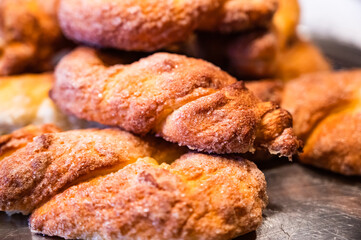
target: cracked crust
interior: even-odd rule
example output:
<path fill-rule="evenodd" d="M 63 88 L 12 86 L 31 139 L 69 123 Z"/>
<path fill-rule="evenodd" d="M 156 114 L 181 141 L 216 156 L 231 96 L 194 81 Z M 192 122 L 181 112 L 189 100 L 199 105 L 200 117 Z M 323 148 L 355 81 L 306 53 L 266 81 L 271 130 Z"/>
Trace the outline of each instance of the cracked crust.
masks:
<path fill-rule="evenodd" d="M 228 32 L 243 31 L 260 27 L 268 26 L 277 7 L 277 0 L 198 0 L 165 1 L 151 0 L 120 0 L 112 1 L 106 0 L 102 1 L 88 0 L 61 0 L 59 13 L 60 24 L 66 36 L 76 41 L 103 47 L 111 47 L 123 50 L 144 51 L 152 51 L 160 49 L 176 42 L 184 40 L 195 30 L 202 30 Z"/>
<path fill-rule="evenodd" d="M 50 198 L 78 181 L 84 181 L 98 175 L 105 174 L 135 161 L 139 158 L 148 157 L 156 157 L 161 162 L 174 160 L 179 157 L 184 150 L 176 148 L 170 144 L 160 143 L 156 139 L 142 140 L 129 133 L 115 129 L 108 129 L 102 130 L 90 129 L 55 133 L 42 134 L 36 137 L 24 147 L 2 160 L 0 166 L 0 210 L 10 212 L 19 212 L 27 214 Z M 14 133 L 15 137 L 24 132 L 33 131 L 33 129 L 26 128 Z M 34 134 L 38 134 L 45 130 L 48 131 L 47 126 L 44 127 Z M 20 139 L 25 139 L 21 135 Z M 160 150 L 163 154 L 159 154 Z"/>
<path fill-rule="evenodd" d="M 274 104 L 261 102 L 248 91 L 243 84 L 213 65 L 204 61 L 173 54 L 158 53 L 128 65 L 121 65 L 105 66 L 97 55 L 96 51 L 88 48 L 79 48 L 62 59 L 56 70 L 56 81 L 51 93 L 52 98 L 60 108 L 81 118 L 98 122 L 107 125 L 117 126 L 138 134 L 145 134 L 153 132 L 172 142 L 194 149 L 216 153 L 242 153 L 254 150 L 259 147 L 268 147 L 272 145 L 272 140 L 264 138 L 262 132 L 264 128 L 273 128 L 273 138 L 286 134 L 285 130 L 292 127 L 291 120 L 291 115 L 283 111 L 281 115 L 278 106 Z M 298 152 L 300 143 L 293 135 L 293 143 L 285 142 L 279 152 L 282 156 L 290 157 Z M 272 112 L 278 112 L 280 117 L 272 117 L 272 122 L 265 119 Z M 290 155 L 282 155 L 287 151 Z"/>
<path fill-rule="evenodd" d="M 45 1 L 39 0 L 2 0 L 0 3 L 0 75 L 8 75 L 20 73 L 27 71 L 44 71 L 48 70 L 52 67 L 51 63 L 51 59 L 62 43 L 62 34 L 57 19 L 56 13 L 58 0 L 49 0 Z"/>
<path fill-rule="evenodd" d="M 253 163 L 243 159 L 235 160 L 200 154 L 186 154 L 170 165 L 165 164 L 159 165 L 152 159 L 148 158 L 139 160 L 114 173 L 72 187 L 52 199 L 34 212 L 30 219 L 31 231 L 52 236 L 59 236 L 69 239 L 77 238 L 92 239 L 199 239 L 231 239 L 256 229 L 262 218 L 262 211 L 265 207 L 267 202 L 266 187 L 264 176 Z"/>
<path fill-rule="evenodd" d="M 294 129 L 296 134 L 306 142 L 304 152 L 299 158 L 303 162 L 324 168 L 347 175 L 361 175 L 361 163 L 360 132 L 361 120 L 360 116 L 361 110 L 361 70 L 354 70 L 352 71 L 322 73 L 307 75 L 291 81 L 285 85 L 285 89 L 283 95 L 282 105 L 293 114 L 294 120 Z"/>

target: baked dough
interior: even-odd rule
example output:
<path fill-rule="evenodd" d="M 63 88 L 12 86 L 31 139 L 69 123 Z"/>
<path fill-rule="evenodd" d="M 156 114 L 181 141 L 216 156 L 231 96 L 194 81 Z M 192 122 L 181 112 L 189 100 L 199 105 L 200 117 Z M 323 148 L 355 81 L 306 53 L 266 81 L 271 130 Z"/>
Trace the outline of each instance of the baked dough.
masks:
<path fill-rule="evenodd" d="M 213 65 L 204 61 L 174 54 L 158 53 L 131 64 L 106 66 L 101 60 L 94 49 L 87 48 L 79 48 L 62 59 L 56 70 L 56 81 L 51 92 L 51 97 L 61 109 L 78 117 L 108 125 L 117 126 L 134 133 L 142 135 L 153 132 L 167 140 L 196 150 L 217 153 L 242 153 L 254 151 L 258 148 L 266 149 L 273 154 L 290 157 L 298 152 L 301 144 L 293 134 L 292 128 L 292 118 L 290 114 L 273 103 L 260 101 L 245 88 L 243 84 Z"/>
<path fill-rule="evenodd" d="M 295 131 L 299 137 L 305 141 L 304 153 L 300 157 L 301 162 L 324 168 L 347 175 L 361 175 L 361 89 L 361 71 L 359 70 L 330 73 L 321 73 L 303 76 L 286 84 L 282 99 L 282 105 L 292 113 L 294 117 L 294 125 Z"/>
<path fill-rule="evenodd" d="M 294 128 L 295 132 L 305 143 L 304 151 L 300 156 L 301 162 L 323 168 L 346 175 L 361 175 L 361 93 L 361 70 L 349 70 L 351 71 L 328 72 L 308 74 L 283 84 L 278 81 L 268 81 L 250 82 L 246 84 L 249 89 L 254 92 L 256 96 L 263 100 L 274 100 L 292 113 L 294 120 Z"/>
<path fill-rule="evenodd" d="M 4 159 L 5 157 L 9 156 L 19 149 L 20 149 L 24 147 L 30 142 L 32 142 L 35 137 L 46 133 L 60 132 L 60 129 L 55 126 L 56 125 L 48 124 L 44 124 L 46 125 L 39 126 L 39 127 L 31 125 L 28 126 L 15 131 L 10 134 L 0 136 L 0 161 Z"/>
<path fill-rule="evenodd" d="M 167 1 L 151 0 L 69 0 L 61 0 L 59 12 L 60 24 L 65 35 L 75 41 L 102 47 L 109 47 L 131 51 L 156 51 L 173 43 L 183 41 L 195 30 L 201 30 L 227 32 L 244 31 L 269 25 L 273 15 L 277 8 L 278 0 L 171 0 Z"/>
<path fill-rule="evenodd" d="M 230 239 L 254 230 L 259 226 L 262 220 L 262 212 L 267 203 L 266 184 L 264 174 L 251 162 L 244 159 L 206 155 L 199 153 L 185 153 L 185 149 L 150 137 L 143 139 L 118 129 L 88 129 L 63 132 L 53 126 L 48 125 L 36 128 L 32 126 L 22 129 L 2 138 L 0 148 L 0 210 L 15 213 L 32 214 L 29 222 L 32 232 L 67 238 L 100 239 Z"/>
<path fill-rule="evenodd" d="M 57 195 L 34 212 L 29 221 L 32 232 L 55 236 L 59 236 L 69 239 L 79 238 L 84 239 L 177 239 L 224 240 L 231 239 L 256 229 L 262 218 L 262 211 L 267 204 L 266 185 L 263 174 L 259 171 L 253 163 L 243 159 L 235 160 L 195 153 L 191 153 L 183 156 L 170 165 L 166 164 L 159 165 L 151 158 L 141 159 L 118 171 L 72 187 Z"/>
<path fill-rule="evenodd" d="M 45 130 L 39 131 L 35 133 L 39 135 L 33 139 L 29 139 L 23 140 L 23 147 L 16 151 L 10 155 L 2 152 L 7 155 L 0 163 L 0 210 L 12 213 L 19 212 L 27 214 L 59 192 L 77 182 L 108 173 L 121 168 L 130 163 L 135 162 L 138 158 L 149 157 L 154 157 L 161 162 L 169 162 L 179 157 L 183 150 L 170 144 L 160 143 L 155 139 L 143 140 L 129 133 L 115 129 L 110 129 L 100 130 L 94 129 L 76 130 L 65 132 L 43 134 Z M 11 140 L 17 135 L 17 131 L 13 134 L 9 135 Z M 30 130 L 28 129 L 23 129 L 22 132 Z"/>

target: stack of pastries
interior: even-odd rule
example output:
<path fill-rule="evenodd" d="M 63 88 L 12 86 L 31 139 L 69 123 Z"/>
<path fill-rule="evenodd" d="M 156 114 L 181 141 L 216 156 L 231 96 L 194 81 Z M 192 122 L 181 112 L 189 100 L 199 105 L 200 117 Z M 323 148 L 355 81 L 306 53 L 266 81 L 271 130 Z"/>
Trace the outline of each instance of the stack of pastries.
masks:
<path fill-rule="evenodd" d="M 262 152 L 263 160 L 273 155 L 290 159 L 299 157 L 301 161 L 348 175 L 361 175 L 361 136 L 360 99 L 361 75 L 358 71 L 335 73 L 330 72 L 330 65 L 317 48 L 296 34 L 299 17 L 299 7 L 296 0 L 185 0 L 178 1 L 140 0 L 57 0 L 51 1 L 29 0 L 2 0 L 0 4 L 0 111 L 0 134 L 8 134 L 0 136 L 0 210 L 11 214 L 15 213 L 30 214 L 29 225 L 32 232 L 69 239 L 231 239 L 255 230 L 262 223 L 262 211 L 266 208 L 268 199 L 264 174 L 246 156 Z M 247 82 L 239 81 L 230 74 L 240 78 L 255 80 L 263 78 L 278 79 L 274 80 Z M 318 97 L 326 88 L 328 92 L 322 98 Z M 61 53 L 70 47 L 70 52 Z M 323 73 L 303 74 L 327 71 Z"/>

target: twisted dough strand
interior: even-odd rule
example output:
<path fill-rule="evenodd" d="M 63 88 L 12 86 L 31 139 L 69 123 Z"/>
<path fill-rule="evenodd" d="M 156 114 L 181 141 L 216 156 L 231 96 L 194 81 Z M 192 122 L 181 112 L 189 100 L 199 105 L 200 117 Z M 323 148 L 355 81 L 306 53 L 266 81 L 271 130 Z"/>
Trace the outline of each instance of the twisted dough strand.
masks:
<path fill-rule="evenodd" d="M 102 130 L 94 129 L 78 130 L 56 133 L 57 129 L 46 127 L 38 129 L 33 127 L 21 129 L 3 138 L 12 140 L 13 146 L 20 133 L 31 134 L 34 138 L 28 139 L 20 135 L 21 146 L 15 146 L 19 151 L 11 152 L 7 149 L 1 149 L 0 159 L 5 156 L 0 163 L 0 211 L 19 212 L 27 214 L 63 190 L 79 181 L 84 181 L 96 176 L 103 175 L 121 168 L 135 161 L 139 158 L 152 157 L 156 158 L 159 162 L 172 161 L 179 157 L 184 151 L 171 145 L 162 143 L 153 139 L 143 140 L 129 133 L 115 129 L 108 129 Z"/>
<path fill-rule="evenodd" d="M 124 168 L 118 171 L 72 187 L 56 196 L 33 213 L 30 219 L 31 230 L 34 232 L 71 239 L 153 239 L 162 240 L 171 239 L 228 240 L 256 229 L 262 220 L 262 211 L 267 204 L 266 185 L 263 174 L 259 171 L 253 163 L 243 160 L 237 161 L 220 157 L 197 154 L 186 154 L 170 165 L 166 164 L 159 165 L 151 158 L 139 159 L 136 163 L 128 165 Z"/>
<path fill-rule="evenodd" d="M 24 128 L 3 138 L 2 142 L 7 142 L 9 147 L 20 148 L 16 152 L 8 154 L 8 149 L 1 148 L 0 157 L 7 155 L 0 163 L 0 210 L 10 212 L 32 213 L 30 223 L 32 231 L 53 236 L 68 238 L 94 239 L 98 237 L 105 239 L 230 239 L 256 229 L 262 220 L 262 211 L 267 203 L 266 184 L 264 176 L 254 164 L 244 159 L 236 159 L 193 153 L 183 154 L 183 150 L 173 145 L 150 138 L 144 140 L 118 129 L 90 129 L 61 132 L 51 126 Z M 33 139 L 29 136 L 37 136 Z"/>
<path fill-rule="evenodd" d="M 167 140 L 197 150 L 216 153 L 241 153 L 253 151 L 257 148 L 266 148 L 272 153 L 290 157 L 298 151 L 300 143 L 292 132 L 292 118 L 290 114 L 274 104 L 260 101 L 247 90 L 242 82 L 238 82 L 233 78 L 213 65 L 205 61 L 167 53 L 158 53 L 129 65 L 114 65 L 107 68 L 97 55 L 96 51 L 88 48 L 79 48 L 63 59 L 56 69 L 56 82 L 51 92 L 51 96 L 61 109 L 82 118 L 113 126 L 118 126 L 129 131 L 142 135 L 153 132 Z"/>

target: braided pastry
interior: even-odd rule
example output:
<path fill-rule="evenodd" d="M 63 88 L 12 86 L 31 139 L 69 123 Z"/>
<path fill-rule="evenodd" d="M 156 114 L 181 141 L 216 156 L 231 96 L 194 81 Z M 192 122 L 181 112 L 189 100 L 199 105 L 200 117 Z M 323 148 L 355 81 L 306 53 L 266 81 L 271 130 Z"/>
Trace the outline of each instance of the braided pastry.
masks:
<path fill-rule="evenodd" d="M 21 145 L 16 146 L 15 152 L 1 151 L 5 155 L 9 155 L 0 162 L 0 210 L 10 212 L 19 212 L 27 214 L 59 192 L 64 188 L 78 181 L 84 181 L 96 175 L 101 175 L 121 168 L 125 165 L 134 162 L 139 158 L 148 157 L 154 157 L 161 162 L 168 162 L 177 158 L 185 150 L 173 147 L 169 144 L 161 143 L 153 139 L 143 140 L 126 132 L 114 129 L 99 130 L 93 129 L 68 131 L 59 133 L 57 129 L 41 128 L 37 130 L 32 127 L 28 128 L 20 130 L 2 138 L 13 141 L 19 139 L 21 140 Z M 19 133 L 31 135 L 36 138 L 18 137 Z"/>
<path fill-rule="evenodd" d="M 239 161 L 200 154 L 186 154 L 170 165 L 166 164 L 159 165 L 152 159 L 148 158 L 139 160 L 114 173 L 106 175 L 70 188 L 56 196 L 33 213 L 29 221 L 32 232 L 64 237 L 70 239 L 78 238 L 87 239 L 155 239 L 159 240 L 174 239 L 227 240 L 255 230 L 262 220 L 262 211 L 266 205 L 267 199 L 264 176 L 253 163 L 243 160 Z"/>
<path fill-rule="evenodd" d="M 67 238 L 102 239 L 124 238 L 143 239 L 230 239 L 256 229 L 262 219 L 262 212 L 267 202 L 265 176 L 257 169 L 256 165 L 244 159 L 237 160 L 194 153 L 189 153 L 180 157 L 184 151 L 175 146 L 152 139 L 144 140 L 117 129 L 86 129 L 42 134 L 27 142 L 24 138 L 21 148 L 3 159 L 0 163 L 0 209 L 4 211 L 29 213 L 36 209 L 31 216 L 30 225 L 32 231 L 48 235 Z M 48 131 L 30 128 L 34 134 Z M 15 139 L 19 134 L 15 133 L 7 137 Z M 169 165 L 164 162 L 170 162 L 179 159 Z M 25 128 L 23 132 L 31 131 Z"/>
<path fill-rule="evenodd" d="M 82 118 L 113 126 L 118 126 L 126 130 L 142 135 L 153 132 L 167 140 L 196 150 L 218 153 L 242 153 L 253 151 L 257 148 L 265 148 L 274 154 L 290 157 L 298 151 L 300 143 L 293 134 L 292 127 L 292 117 L 288 112 L 269 102 L 261 102 L 248 91 L 243 84 L 213 65 L 204 61 L 173 54 L 158 53 L 129 65 L 121 65 L 105 66 L 94 50 L 86 48 L 79 48 L 62 59 L 56 70 L 56 81 L 51 92 L 51 97 L 61 109 Z"/>
<path fill-rule="evenodd" d="M 56 13 L 58 0 L 49 0 L 45 1 L 39 0 L 1 0 L 0 6 L 0 75 L 6 75 L 15 74 L 27 71 L 44 71 L 48 70 L 52 67 L 51 63 L 51 59 L 62 43 L 62 34 L 57 21 Z"/>
<path fill-rule="evenodd" d="M 361 175 L 361 107 L 360 103 L 361 75 L 361 70 L 352 70 L 354 71 L 332 72 L 320 73 L 305 75 L 297 79 L 292 80 L 283 86 L 276 82 L 263 81 L 247 83 L 247 87 L 263 100 L 269 100 L 274 99 L 280 103 L 283 107 L 291 112 L 294 118 L 294 128 L 295 132 L 305 143 L 304 151 L 300 156 L 301 162 L 327 169 L 346 175 Z"/>
<path fill-rule="evenodd" d="M 282 105 L 292 113 L 294 117 L 295 131 L 299 137 L 305 140 L 305 144 L 304 153 L 300 156 L 300 160 L 304 163 L 310 164 L 347 175 L 361 175 L 361 96 L 360 92 L 361 88 L 361 71 L 358 70 L 333 73 L 323 73 L 308 75 L 292 81 L 286 85 L 283 95 Z"/>
<path fill-rule="evenodd" d="M 60 25 L 66 36 L 76 41 L 103 47 L 111 47 L 124 50 L 149 51 L 157 50 L 175 42 L 185 40 L 195 29 L 202 30 L 227 32 L 242 31 L 269 25 L 271 19 L 277 8 L 277 0 L 184 0 L 178 1 L 172 0 L 168 1 L 150 0 L 120 0 L 112 1 L 106 0 L 102 1 L 88 0 L 61 0 L 59 12 Z"/>

